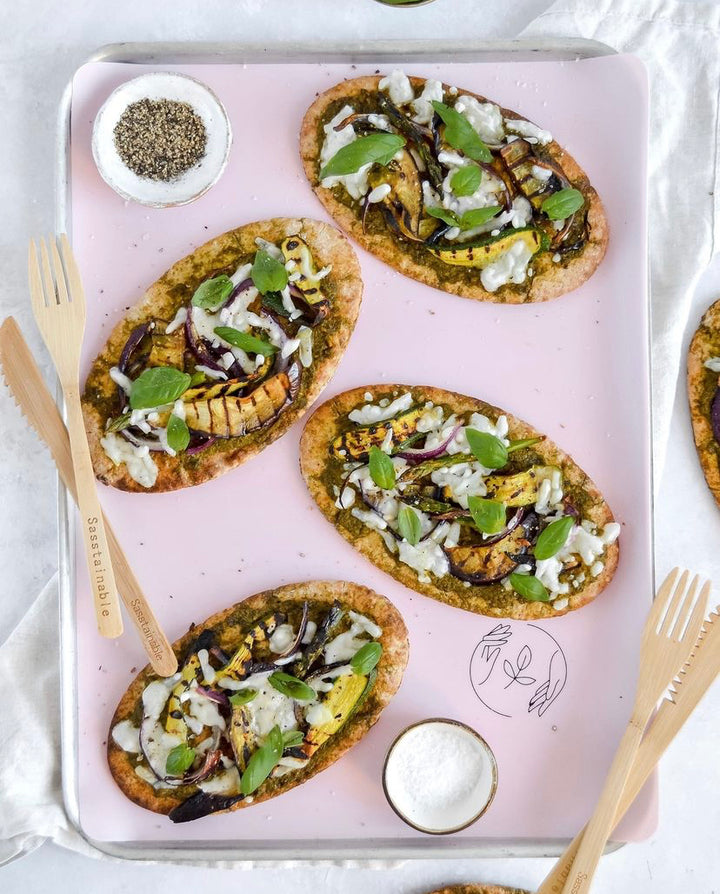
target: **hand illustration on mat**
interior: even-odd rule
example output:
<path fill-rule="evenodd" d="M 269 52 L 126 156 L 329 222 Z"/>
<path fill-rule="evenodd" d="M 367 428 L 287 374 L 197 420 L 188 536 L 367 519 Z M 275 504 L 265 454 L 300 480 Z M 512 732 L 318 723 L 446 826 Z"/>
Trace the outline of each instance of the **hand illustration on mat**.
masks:
<path fill-rule="evenodd" d="M 473 652 L 470 664 L 470 680 L 478 699 L 490 710 L 502 716 L 509 717 L 532 714 L 541 718 L 561 694 L 567 681 L 567 664 L 561 645 L 543 628 L 534 624 L 525 624 L 514 628 L 509 624 L 500 623 L 484 634 Z"/>

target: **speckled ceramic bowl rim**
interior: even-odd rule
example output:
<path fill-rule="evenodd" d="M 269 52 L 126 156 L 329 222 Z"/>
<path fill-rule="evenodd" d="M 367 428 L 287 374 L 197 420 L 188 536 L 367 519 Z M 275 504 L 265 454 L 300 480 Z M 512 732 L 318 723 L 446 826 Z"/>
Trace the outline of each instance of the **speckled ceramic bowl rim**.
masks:
<path fill-rule="evenodd" d="M 498 767 L 494 752 L 485 739 L 475 729 L 460 721 L 449 718 L 439 717 L 433 717 L 418 721 L 407 726 L 397 735 L 389 747 L 385 757 L 382 773 L 382 786 L 388 804 L 400 819 L 414 829 L 425 834 L 438 835 L 452 834 L 467 828 L 479 820 L 492 804 L 498 787 Z M 409 732 L 414 728 L 434 723 L 448 724 L 464 729 L 483 745 L 491 759 L 492 773 L 492 785 L 489 798 L 483 808 L 467 822 L 452 828 L 444 830 L 429 829 L 418 825 L 407 818 L 396 806 L 389 794 L 387 787 L 386 777 L 388 762 L 391 755 L 398 742 Z"/>
<path fill-rule="evenodd" d="M 93 124 L 91 143 L 93 158 L 98 171 L 105 183 L 125 200 L 135 202 L 144 206 L 159 209 L 169 207 L 180 207 L 191 203 L 207 193 L 218 181 L 226 169 L 232 144 L 232 129 L 226 109 L 214 91 L 202 81 L 184 73 L 158 70 L 144 73 L 119 85 L 109 94 L 98 111 Z M 144 199 L 121 188 L 106 171 L 98 149 L 98 128 L 107 107 L 117 94 L 127 89 L 130 84 L 152 79 L 159 75 L 168 76 L 193 82 L 205 92 L 217 104 L 225 130 L 226 135 L 224 156 L 218 169 L 210 181 L 189 197 L 181 200 L 154 201 Z"/>
<path fill-rule="evenodd" d="M 419 7 L 427 5 L 435 0 L 418 0 L 418 2 L 393 3 L 386 0 L 374 0 L 382 5 L 383 5 L 395 8 L 404 9 L 410 9 Z"/>

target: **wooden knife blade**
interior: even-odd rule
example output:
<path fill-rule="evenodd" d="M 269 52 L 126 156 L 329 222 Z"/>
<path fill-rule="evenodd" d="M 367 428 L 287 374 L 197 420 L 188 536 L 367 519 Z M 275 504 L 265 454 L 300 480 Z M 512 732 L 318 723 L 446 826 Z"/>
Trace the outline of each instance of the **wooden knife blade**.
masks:
<path fill-rule="evenodd" d="M 75 482 L 68 433 L 54 400 L 46 386 L 30 350 L 14 318 L 9 316 L 0 327 L 0 362 L 5 380 L 20 409 L 40 438 L 49 448 L 63 483 L 75 499 Z M 131 619 L 139 634 L 143 647 L 154 670 L 161 676 L 171 676 L 177 669 L 177 659 L 150 606 L 107 519 L 104 516 L 109 548 L 121 598 Z"/>

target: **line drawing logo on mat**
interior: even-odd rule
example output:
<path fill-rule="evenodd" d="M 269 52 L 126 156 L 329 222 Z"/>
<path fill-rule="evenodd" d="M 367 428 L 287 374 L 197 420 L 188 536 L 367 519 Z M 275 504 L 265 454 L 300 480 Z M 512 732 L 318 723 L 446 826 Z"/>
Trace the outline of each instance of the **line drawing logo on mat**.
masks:
<path fill-rule="evenodd" d="M 510 718 L 525 712 L 541 718 L 564 690 L 567 680 L 567 661 L 562 648 L 555 638 L 543 628 L 529 623 L 513 631 L 509 624 L 499 623 L 483 636 L 472 653 L 469 671 L 471 684 L 476 695 L 483 705 L 498 715 Z"/>

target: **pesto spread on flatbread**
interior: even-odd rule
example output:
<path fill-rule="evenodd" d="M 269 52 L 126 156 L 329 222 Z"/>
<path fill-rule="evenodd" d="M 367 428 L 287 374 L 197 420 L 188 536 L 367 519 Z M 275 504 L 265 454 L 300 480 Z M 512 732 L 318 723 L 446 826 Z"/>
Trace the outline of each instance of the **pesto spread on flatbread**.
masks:
<path fill-rule="evenodd" d="M 689 350 L 687 367 L 689 400 L 695 444 L 706 481 L 716 501 L 720 506 L 720 301 L 715 301 L 705 313 L 693 338 Z"/>
<path fill-rule="evenodd" d="M 356 257 L 346 240 L 332 226 L 309 220 L 278 219 L 245 226 L 218 237 L 172 267 L 150 290 L 113 333 L 90 373 L 83 399 L 96 473 L 100 479 L 123 489 L 164 491 L 202 482 L 238 464 L 280 436 L 318 394 L 329 379 L 350 337 L 358 312 L 362 288 Z"/>
<path fill-rule="evenodd" d="M 601 201 L 584 172 L 548 131 L 487 99 L 433 80 L 411 77 L 396 69 L 387 77 L 363 77 L 347 80 L 320 95 L 305 115 L 301 133 L 301 152 L 306 174 L 320 199 L 339 224 L 364 246 L 403 273 L 441 289 L 481 300 L 516 303 L 546 300 L 568 292 L 587 280 L 603 258 L 609 236 Z"/>
<path fill-rule="evenodd" d="M 346 392 L 322 405 L 307 422 L 301 444 L 301 465 L 307 484 L 320 508 L 346 538 L 377 565 L 413 589 L 468 610 L 499 617 L 548 618 L 578 608 L 595 597 L 611 578 L 617 565 L 619 526 L 595 485 L 575 463 L 545 437 L 511 415 L 475 399 L 434 388 L 398 386 L 372 386 Z"/>
<path fill-rule="evenodd" d="M 186 822 L 211 813 L 244 807 L 274 796 L 302 782 L 338 758 L 370 728 L 399 685 L 407 659 L 407 634 L 401 618 L 389 601 L 365 587 L 343 582 L 313 582 L 286 586 L 251 597 L 194 628 L 174 647 L 182 666 L 172 678 L 159 678 L 147 667 L 131 685 L 113 716 L 107 753 L 112 774 L 124 793 L 141 806 L 168 815 L 175 822 Z"/>

